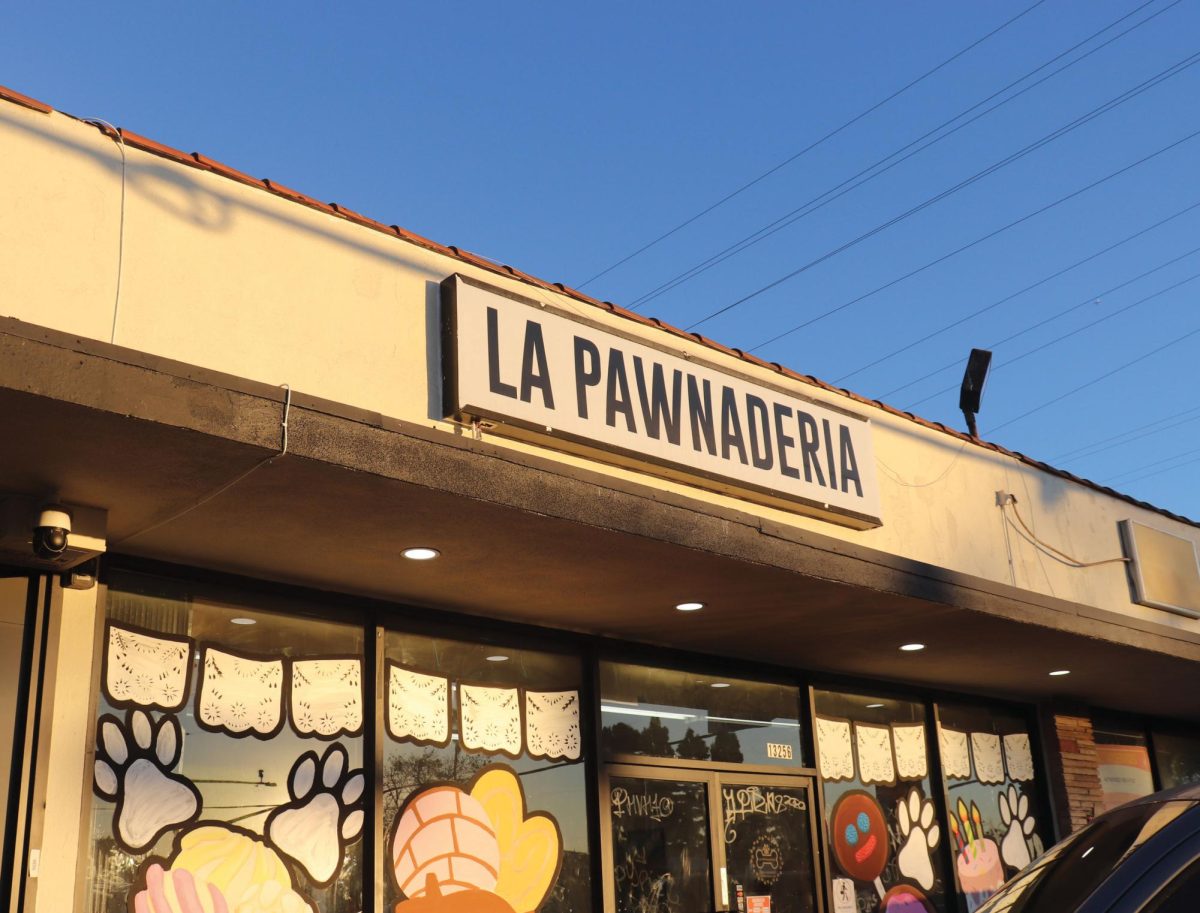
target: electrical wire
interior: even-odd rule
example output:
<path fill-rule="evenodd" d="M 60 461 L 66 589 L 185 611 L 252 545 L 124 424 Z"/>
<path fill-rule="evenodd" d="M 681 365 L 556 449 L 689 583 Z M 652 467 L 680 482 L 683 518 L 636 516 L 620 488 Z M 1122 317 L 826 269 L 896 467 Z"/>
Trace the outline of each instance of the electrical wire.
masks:
<path fill-rule="evenodd" d="M 994 105 L 899 158 L 903 153 L 1092 40 L 1157 0 L 1148 0 L 1133 10 L 1042 64 L 848 178 L 754 232 L 633 300 L 629 307 L 634 310 L 735 256 L 887 172 L 1065 71 L 1168 11 L 1183 0 L 1176 0 L 1125 30 Z"/>
<path fill-rule="evenodd" d="M 1108 484 L 1113 481 L 1129 476 L 1137 475 L 1147 469 L 1153 468 L 1200 452 L 1200 448 L 1191 448 L 1191 449 L 1135 467 L 1100 480 L 1101 484 Z"/>
<path fill-rule="evenodd" d="M 1016 496 L 1010 493 L 1001 498 L 1000 507 L 1007 521 L 1010 512 L 1015 519 L 1018 530 L 1031 542 L 1055 558 L 1068 564 L 1077 569 L 1087 568 L 1116 563 L 1129 563 L 1132 559 L 1125 557 L 1113 558 L 1087 562 L 1078 559 L 1054 547 L 1038 537 L 1020 515 L 1016 507 L 1017 501 Z"/>
<path fill-rule="evenodd" d="M 82 122 L 105 128 L 112 134 L 118 144 L 121 158 L 121 175 L 120 194 L 116 283 L 113 318 L 109 343 L 115 344 L 123 273 L 123 255 L 125 227 L 127 172 L 127 159 L 125 143 L 122 132 L 107 121 L 99 118 L 83 118 Z"/>
<path fill-rule="evenodd" d="M 1200 333 L 1200 326 L 1187 333 L 1149 351 L 1089 381 L 1032 408 L 1000 424 L 989 428 L 987 433 L 992 434 L 1001 429 L 1007 427 L 1111 377 Z"/>
<path fill-rule="evenodd" d="M 910 89 L 914 87 L 1042 5 L 1047 0 L 1038 0 L 1011 18 L 924 73 L 828 133 L 728 194 L 707 207 L 576 286 L 581 289 L 637 256 L 733 199 L 739 195 L 831 139 Z"/>
<path fill-rule="evenodd" d="M 988 349 L 994 349 L 1088 305 L 1098 301 L 1104 296 L 1134 283 L 1154 273 L 1200 252 L 1199 246 L 1156 267 L 1095 296 L 1090 296 L 1082 301 L 1047 317 L 987 346 Z M 1039 345 L 993 367 L 993 372 L 1007 367 L 1013 363 L 1063 341 L 1140 305 L 1155 299 L 1199 278 L 1199 272 L 1160 290 L 1122 307 L 1108 314 L 1045 343 Z M 959 386 L 954 383 L 909 404 L 908 409 L 916 407 Z M 933 373 L 938 373 L 963 363 L 964 359 L 959 359 Z"/>
<path fill-rule="evenodd" d="M 1149 433 L 1157 433 L 1200 418 L 1200 406 L 1196 406 L 1164 417 L 1111 436 L 1065 452 L 1051 456 L 1049 460 L 1061 460 L 1091 450 L 1099 445 L 1106 445 L 1121 438 L 1129 436 L 1163 423 L 1186 415 L 1191 417 Z M 1106 446 L 1092 452 L 1094 453 L 1112 448 Z M 1129 441 L 1124 441 L 1110 446 L 1118 446 Z M 1085 453 L 1084 458 L 1093 454 Z"/>
<path fill-rule="evenodd" d="M 851 377 L 880 364 L 1000 306 L 1120 247 L 1179 217 L 1200 207 L 1200 200 L 1167 217 L 1073 263 L 1025 287 L 938 328 L 834 380 L 833 383 L 839 385 Z M 959 359 L 943 368 L 883 395 L 888 396 L 963 361 Z"/>
<path fill-rule="evenodd" d="M 1125 481 L 1121 484 L 1125 486 L 1181 468 L 1200 462 L 1200 456 L 1172 466 L 1163 468 Z"/>
<path fill-rule="evenodd" d="M 859 236 L 793 270 L 735 301 L 718 309 L 686 327 L 688 331 L 743 304 L 907 219 L 1073 131 L 1200 62 L 1200 51 L 1169 67 L 1147 80 L 1111 99 L 1068 124 L 996 162 L 981 171 L 888 220 Z M 973 245 L 968 245 L 866 295 L 817 316 L 751 349 L 753 351 L 842 310 L 849 306 Z"/>
<path fill-rule="evenodd" d="M 843 310 L 974 247 L 1118 177 L 1199 136 L 1199 129 L 1147 155 L 1040 208 L 985 234 L 966 244 L 932 260 L 868 292 L 792 327 L 753 347 L 748 351 L 755 352 L 789 335 Z"/>

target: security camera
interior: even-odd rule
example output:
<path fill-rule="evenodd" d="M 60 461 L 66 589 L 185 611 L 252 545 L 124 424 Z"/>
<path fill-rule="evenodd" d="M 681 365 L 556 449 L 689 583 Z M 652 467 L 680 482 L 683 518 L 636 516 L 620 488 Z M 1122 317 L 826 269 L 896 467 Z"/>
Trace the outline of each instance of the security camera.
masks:
<path fill-rule="evenodd" d="M 71 530 L 71 516 L 63 506 L 56 504 L 42 506 L 33 533 L 32 544 L 34 553 L 38 558 L 52 560 L 61 556 L 67 547 L 69 534 Z"/>

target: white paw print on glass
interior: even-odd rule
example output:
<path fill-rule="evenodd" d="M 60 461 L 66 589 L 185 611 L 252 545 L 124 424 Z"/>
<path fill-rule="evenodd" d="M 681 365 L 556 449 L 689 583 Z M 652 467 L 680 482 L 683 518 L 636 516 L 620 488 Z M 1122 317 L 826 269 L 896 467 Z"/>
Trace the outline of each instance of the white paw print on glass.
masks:
<path fill-rule="evenodd" d="M 1018 870 L 1023 869 L 1032 861 L 1027 840 L 1033 833 L 1037 823 L 1029 811 L 1029 804 L 1027 796 L 1019 793 L 1015 786 L 1010 785 L 1006 791 L 1001 791 L 998 796 L 998 808 L 1002 823 L 1007 830 L 1001 841 L 1001 857 L 1008 866 Z"/>
<path fill-rule="evenodd" d="M 271 843 L 301 866 L 315 885 L 329 885 L 336 877 L 341 865 L 345 847 L 355 840 L 362 829 L 364 814 L 361 804 L 365 783 L 362 769 L 350 771 L 347 750 L 338 742 L 328 748 L 320 759 L 314 751 L 305 752 L 294 764 L 288 778 L 289 802 L 278 807 L 267 818 L 265 832 Z"/>
<path fill-rule="evenodd" d="M 193 821 L 198 817 L 202 800 L 199 792 L 189 780 L 173 771 L 180 759 L 182 748 L 181 730 L 175 716 L 163 715 L 156 724 L 147 711 L 129 710 L 123 724 L 119 718 L 105 713 L 98 721 L 97 747 L 94 765 L 94 789 L 97 795 L 116 804 L 113 820 L 113 835 L 122 848 L 134 855 L 150 849 L 162 834 L 172 828 Z"/>
<path fill-rule="evenodd" d="M 935 810 L 932 801 L 924 798 L 914 786 L 905 798 L 897 802 L 897 810 L 901 847 L 897 856 L 897 864 L 902 875 L 915 881 L 923 890 L 931 890 L 935 879 L 931 856 L 940 839 L 940 826 L 934 822 Z"/>

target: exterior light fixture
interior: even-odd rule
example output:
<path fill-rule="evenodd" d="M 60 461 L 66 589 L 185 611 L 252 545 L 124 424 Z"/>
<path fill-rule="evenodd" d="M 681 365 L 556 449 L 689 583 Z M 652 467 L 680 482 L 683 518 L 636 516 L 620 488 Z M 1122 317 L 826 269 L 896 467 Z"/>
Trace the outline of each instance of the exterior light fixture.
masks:
<path fill-rule="evenodd" d="M 908 643 L 900 646 L 899 650 L 906 652 L 917 652 L 925 649 L 925 645 L 921 643 L 912 642 L 914 643 Z"/>
<path fill-rule="evenodd" d="M 504 662 L 509 661 L 509 656 L 500 654 L 492 655 L 486 657 L 486 661 L 495 663 Z"/>
<path fill-rule="evenodd" d="M 257 623 L 255 619 L 246 617 L 235 617 L 230 619 L 230 623 L 238 625 L 253 625 Z"/>
<path fill-rule="evenodd" d="M 687 612 L 691 612 L 703 609 L 705 604 L 701 602 L 684 602 L 674 606 L 678 611 Z"/>
<path fill-rule="evenodd" d="M 1064 676 L 1070 674 L 1070 670 L 1056 670 L 1048 673 L 1051 676 Z"/>
<path fill-rule="evenodd" d="M 884 707 L 884 703 L 872 703 L 865 705 L 867 709 L 879 709 Z"/>
<path fill-rule="evenodd" d="M 730 683 L 724 682 L 715 682 L 711 684 L 711 688 L 726 688 L 730 687 Z"/>
<path fill-rule="evenodd" d="M 403 550 L 401 554 L 406 559 L 417 561 L 426 561 L 434 559 L 440 556 L 440 551 L 436 549 L 428 547 L 411 547 Z"/>
<path fill-rule="evenodd" d="M 959 408 L 964 414 L 970 436 L 974 438 L 978 437 L 975 417 L 980 409 L 982 394 L 992 356 L 992 351 L 972 348 L 961 384 Z"/>

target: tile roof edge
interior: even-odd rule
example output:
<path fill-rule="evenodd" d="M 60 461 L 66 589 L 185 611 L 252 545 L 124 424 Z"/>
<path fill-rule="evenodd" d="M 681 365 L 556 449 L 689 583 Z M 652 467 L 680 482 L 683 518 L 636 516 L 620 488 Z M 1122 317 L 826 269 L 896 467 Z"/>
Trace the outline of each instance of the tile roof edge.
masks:
<path fill-rule="evenodd" d="M 699 334 L 680 329 L 655 318 L 648 318 L 611 302 L 601 301 L 561 283 L 551 283 L 511 267 L 499 264 L 451 245 L 444 245 L 395 225 L 384 224 L 334 203 L 327 204 L 267 179 L 257 179 L 196 152 L 186 153 L 120 127 L 121 140 L 128 146 L 268 192 L 277 197 L 380 232 L 496 274 L 550 291 L 609 312 L 616 316 L 689 340 L 754 366 L 776 371 L 786 377 L 843 397 L 926 428 L 1014 459 L 1024 464 L 1190 526 L 1200 528 L 1200 520 L 1193 520 L 1006 448 L 886 404 L 775 363 L 768 363 L 753 355 L 724 345 Z M 0 85 L 0 101 L 5 101 L 43 113 L 58 113 L 111 135 L 103 126 L 87 121 Z"/>

